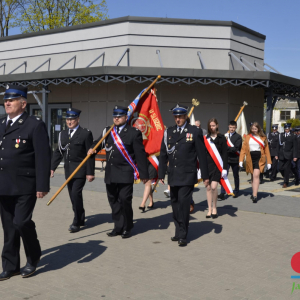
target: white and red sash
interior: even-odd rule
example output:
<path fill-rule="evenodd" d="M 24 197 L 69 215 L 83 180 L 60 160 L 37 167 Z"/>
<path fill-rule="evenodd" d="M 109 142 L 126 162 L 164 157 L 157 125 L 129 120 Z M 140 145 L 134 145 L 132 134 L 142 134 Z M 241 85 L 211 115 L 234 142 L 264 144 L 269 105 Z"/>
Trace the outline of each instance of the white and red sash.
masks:
<path fill-rule="evenodd" d="M 223 161 L 214 143 L 212 142 L 210 137 L 204 136 L 204 142 L 207 150 L 211 156 L 217 167 L 222 174 L 223 168 Z M 224 178 L 221 177 L 219 182 L 223 187 L 228 195 L 234 195 L 233 192 L 232 188 L 227 176 Z"/>
<path fill-rule="evenodd" d="M 134 179 L 135 181 L 139 181 L 139 173 L 137 168 L 134 162 L 128 152 L 123 143 L 123 142 L 120 137 L 115 128 L 115 126 L 111 132 L 111 135 L 113 139 L 116 146 L 122 155 L 125 159 L 130 165 L 133 168 L 134 172 Z"/>
<path fill-rule="evenodd" d="M 260 138 L 258 138 L 254 137 L 251 133 L 250 136 L 255 142 L 257 142 L 265 151 L 265 146 Z"/>
<path fill-rule="evenodd" d="M 148 157 L 148 159 L 153 166 L 156 170 L 157 172 L 157 176 L 153 181 L 156 183 L 158 177 L 158 173 L 159 161 L 155 155 L 152 155 Z"/>
<path fill-rule="evenodd" d="M 227 140 L 226 138 L 228 147 L 234 147 L 234 145 L 231 141 L 230 139 L 230 135 L 229 134 L 225 135 L 227 136 Z M 234 153 L 238 156 L 240 156 L 240 152 L 238 151 L 237 151 Z"/>

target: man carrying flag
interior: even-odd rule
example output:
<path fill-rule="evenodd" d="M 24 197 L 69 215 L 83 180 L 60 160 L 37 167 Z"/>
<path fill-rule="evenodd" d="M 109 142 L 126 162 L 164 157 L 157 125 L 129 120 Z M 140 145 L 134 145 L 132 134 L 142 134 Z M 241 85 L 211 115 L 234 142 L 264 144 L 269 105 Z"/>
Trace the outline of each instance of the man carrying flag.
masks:
<path fill-rule="evenodd" d="M 108 199 L 112 210 L 112 218 L 114 222 L 114 229 L 110 232 L 106 234 L 111 237 L 120 235 L 124 238 L 130 238 L 133 225 L 133 212 L 132 208 L 133 186 L 134 181 L 138 182 L 140 180 L 145 184 L 148 180 L 147 159 L 143 143 L 142 132 L 139 130 L 130 126 L 127 122 L 130 116 L 131 110 L 128 114 L 129 108 L 121 106 L 115 106 L 113 110 L 113 118 L 114 128 L 95 152 L 92 150 L 110 127 L 106 127 L 99 139 L 95 140 L 91 148 L 87 153 L 91 155 L 97 152 L 103 148 L 106 150 L 106 157 L 105 180 Z"/>

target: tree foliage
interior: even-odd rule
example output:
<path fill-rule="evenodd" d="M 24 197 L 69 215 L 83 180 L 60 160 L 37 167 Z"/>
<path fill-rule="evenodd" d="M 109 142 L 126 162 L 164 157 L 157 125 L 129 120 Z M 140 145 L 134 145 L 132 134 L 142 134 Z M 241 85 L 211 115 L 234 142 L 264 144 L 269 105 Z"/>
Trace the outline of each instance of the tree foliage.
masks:
<path fill-rule="evenodd" d="M 287 119 L 286 123 L 290 123 L 292 124 L 291 126 L 292 128 L 299 127 L 300 125 L 300 120 L 296 118 L 292 118 L 288 120 Z M 284 126 L 285 123 L 282 123 L 281 126 Z"/>
<path fill-rule="evenodd" d="M 11 21 L 15 18 L 17 13 L 20 6 L 21 1 L 15 0 L 0 0 L 0 35 L 1 37 L 8 36 L 8 32 L 9 28 L 13 27 L 14 25 Z"/>
<path fill-rule="evenodd" d="M 24 33 L 31 32 L 35 32 L 49 29 L 53 29 L 89 23 L 102 20 L 108 18 L 106 0 L 95 1 L 87 0 L 26 0 L 26 2 L 20 4 L 20 13 L 16 20 L 17 26 L 21 27 L 21 31 Z"/>

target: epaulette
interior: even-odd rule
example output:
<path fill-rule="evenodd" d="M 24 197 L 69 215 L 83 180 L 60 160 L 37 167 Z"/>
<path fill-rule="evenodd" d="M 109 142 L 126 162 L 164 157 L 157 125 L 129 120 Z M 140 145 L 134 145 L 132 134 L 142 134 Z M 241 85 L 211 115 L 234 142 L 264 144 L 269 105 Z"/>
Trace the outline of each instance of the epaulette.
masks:
<path fill-rule="evenodd" d="M 6 119 L 7 118 L 4 118 L 0 119 L 0 121 L 1 123 L 5 123 Z"/>
<path fill-rule="evenodd" d="M 41 121 L 43 120 L 39 117 L 32 115 L 31 115 L 28 117 L 34 120 Z"/>
<path fill-rule="evenodd" d="M 90 130 L 86 128 L 81 128 L 87 131 L 91 131 Z"/>

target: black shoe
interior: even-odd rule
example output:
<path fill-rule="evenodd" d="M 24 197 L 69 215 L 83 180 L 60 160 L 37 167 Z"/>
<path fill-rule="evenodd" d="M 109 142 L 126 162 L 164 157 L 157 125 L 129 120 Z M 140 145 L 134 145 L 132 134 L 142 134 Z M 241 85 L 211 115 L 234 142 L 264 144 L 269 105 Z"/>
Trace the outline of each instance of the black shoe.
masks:
<path fill-rule="evenodd" d="M 209 216 L 207 213 L 206 218 L 211 218 L 212 215 L 210 214 Z"/>
<path fill-rule="evenodd" d="M 178 244 L 180 246 L 186 246 L 187 244 L 187 243 L 186 239 L 179 239 Z"/>
<path fill-rule="evenodd" d="M 213 214 L 211 215 L 213 219 L 214 219 L 218 218 L 218 214 Z"/>
<path fill-rule="evenodd" d="M 220 193 L 220 195 L 218 195 L 218 198 L 221 200 L 225 200 L 225 194 L 224 193 Z"/>
<path fill-rule="evenodd" d="M 299 185 L 299 181 L 296 181 L 295 184 L 295 186 L 298 186 Z"/>
<path fill-rule="evenodd" d="M 154 202 L 151 207 L 149 204 L 147 207 L 148 209 L 152 209 L 154 206 Z"/>
<path fill-rule="evenodd" d="M 265 182 L 262 180 L 260 180 L 260 184 L 263 184 Z"/>
<path fill-rule="evenodd" d="M 179 238 L 175 236 L 173 237 L 171 237 L 171 241 L 179 241 Z"/>
<path fill-rule="evenodd" d="M 112 231 L 107 233 L 108 236 L 110 237 L 114 237 L 122 234 L 120 233 L 119 233 L 114 230 L 112 230 Z"/>
<path fill-rule="evenodd" d="M 12 276 L 19 275 L 20 273 L 20 271 L 3 271 L 0 275 L 0 281 L 6 280 L 12 277 Z"/>
<path fill-rule="evenodd" d="M 252 201 L 254 198 L 252 194 L 250 198 Z"/>
<path fill-rule="evenodd" d="M 79 232 L 80 230 L 80 226 L 70 225 L 70 226 L 68 230 L 72 233 Z"/>
<path fill-rule="evenodd" d="M 24 278 L 26 278 L 30 276 L 35 273 L 37 266 L 40 260 L 38 260 L 38 261 L 34 263 L 31 266 L 31 264 L 27 262 L 27 263 L 23 269 L 21 273 L 21 276 Z"/>
<path fill-rule="evenodd" d="M 142 210 L 143 213 L 145 211 L 145 207 L 141 207 L 140 205 L 139 209 Z"/>
<path fill-rule="evenodd" d="M 253 197 L 252 201 L 254 202 L 252 203 L 257 203 L 257 197 Z"/>
<path fill-rule="evenodd" d="M 127 238 L 131 237 L 131 231 L 130 230 L 128 231 L 124 230 L 126 231 L 123 231 L 122 236 L 121 234 L 122 238 Z"/>
<path fill-rule="evenodd" d="M 238 198 L 239 194 L 239 192 L 236 192 L 233 197 L 234 198 Z"/>

